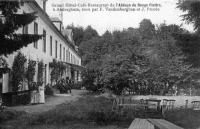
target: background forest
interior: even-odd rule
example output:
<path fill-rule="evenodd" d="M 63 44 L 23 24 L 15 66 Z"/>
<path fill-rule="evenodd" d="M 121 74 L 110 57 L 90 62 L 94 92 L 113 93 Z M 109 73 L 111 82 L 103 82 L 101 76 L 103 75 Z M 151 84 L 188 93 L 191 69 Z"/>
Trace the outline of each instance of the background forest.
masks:
<path fill-rule="evenodd" d="M 192 33 L 183 28 L 179 25 L 172 24 L 168 25 L 164 23 L 157 25 L 153 24 L 149 19 L 143 19 L 140 23 L 138 28 L 128 28 L 121 31 L 117 30 L 112 32 L 106 31 L 103 35 L 99 35 L 96 30 L 89 26 L 85 28 L 78 26 L 70 25 L 66 28 L 70 28 L 73 30 L 75 43 L 79 48 L 79 52 L 82 57 L 82 64 L 88 69 L 83 72 L 83 82 L 87 89 L 96 92 L 100 92 L 108 89 L 119 95 L 126 91 L 136 94 L 157 94 L 161 95 L 170 94 L 180 94 L 180 91 L 185 94 L 198 94 L 199 84 L 198 69 L 200 65 L 200 57 L 199 50 L 200 52 L 199 37 L 199 22 L 196 17 L 199 17 L 198 6 L 199 2 L 190 2 L 186 1 L 176 6 L 183 11 L 189 12 L 181 17 L 188 23 L 194 23 L 194 27 L 196 31 Z M 196 88 L 195 93 L 191 91 Z"/>

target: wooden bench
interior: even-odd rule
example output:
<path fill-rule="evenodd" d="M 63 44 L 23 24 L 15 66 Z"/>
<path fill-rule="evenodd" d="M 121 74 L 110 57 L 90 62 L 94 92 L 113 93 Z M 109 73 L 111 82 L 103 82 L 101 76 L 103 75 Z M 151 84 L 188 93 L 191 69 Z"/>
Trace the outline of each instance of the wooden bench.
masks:
<path fill-rule="evenodd" d="M 183 129 L 183 128 L 176 125 L 170 122 L 163 119 L 148 119 L 149 122 L 155 126 L 155 128 L 160 129 Z"/>

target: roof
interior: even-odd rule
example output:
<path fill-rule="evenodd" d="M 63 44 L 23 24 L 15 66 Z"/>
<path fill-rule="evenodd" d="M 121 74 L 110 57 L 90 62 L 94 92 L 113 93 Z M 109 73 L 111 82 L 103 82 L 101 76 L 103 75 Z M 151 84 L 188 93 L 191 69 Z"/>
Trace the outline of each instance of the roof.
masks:
<path fill-rule="evenodd" d="M 73 38 L 73 34 L 72 29 L 64 29 L 62 32 L 65 37 L 67 37 L 70 43 L 75 46 L 75 44 Z"/>
<path fill-rule="evenodd" d="M 39 13 L 43 16 L 40 18 L 44 18 L 45 22 L 47 22 L 47 23 L 52 29 L 55 33 L 57 33 L 60 38 L 67 44 L 68 44 L 71 49 L 75 52 L 77 56 L 81 58 L 80 56 L 75 49 L 75 47 L 74 49 L 72 45 L 71 47 L 71 45 L 68 41 L 66 37 L 65 39 L 65 37 L 57 28 L 53 23 L 48 15 L 38 4 L 35 0 L 31 2 L 26 2 L 31 5 L 29 6 L 36 9 L 37 9 L 38 13 Z"/>
<path fill-rule="evenodd" d="M 57 17 L 50 17 L 50 20 L 54 22 L 61 22 L 61 20 Z"/>

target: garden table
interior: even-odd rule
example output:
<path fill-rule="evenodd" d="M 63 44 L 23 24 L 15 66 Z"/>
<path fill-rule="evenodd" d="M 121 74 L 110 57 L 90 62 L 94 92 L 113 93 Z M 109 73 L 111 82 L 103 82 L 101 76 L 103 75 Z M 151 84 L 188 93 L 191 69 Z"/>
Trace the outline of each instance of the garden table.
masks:
<path fill-rule="evenodd" d="M 147 102 L 148 107 L 147 108 L 154 106 L 156 106 L 157 110 L 160 110 L 162 108 L 160 106 L 161 100 L 155 99 L 148 99 L 144 100 Z M 152 103 L 156 103 L 157 104 L 152 104 Z"/>

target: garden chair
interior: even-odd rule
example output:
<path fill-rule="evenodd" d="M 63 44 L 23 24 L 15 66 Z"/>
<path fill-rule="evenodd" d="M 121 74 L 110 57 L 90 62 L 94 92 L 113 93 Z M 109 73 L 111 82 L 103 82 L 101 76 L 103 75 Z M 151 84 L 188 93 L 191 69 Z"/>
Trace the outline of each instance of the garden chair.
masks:
<path fill-rule="evenodd" d="M 163 117 L 164 115 L 166 110 L 168 110 L 168 105 L 169 107 L 168 103 L 168 99 L 163 99 L 161 110 L 162 114 Z"/>
<path fill-rule="evenodd" d="M 169 100 L 168 101 L 168 109 L 174 109 L 175 100 L 171 99 Z"/>

